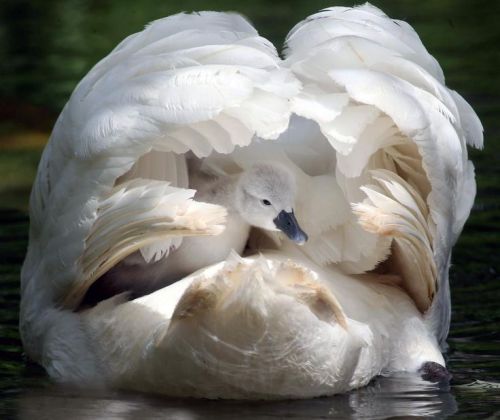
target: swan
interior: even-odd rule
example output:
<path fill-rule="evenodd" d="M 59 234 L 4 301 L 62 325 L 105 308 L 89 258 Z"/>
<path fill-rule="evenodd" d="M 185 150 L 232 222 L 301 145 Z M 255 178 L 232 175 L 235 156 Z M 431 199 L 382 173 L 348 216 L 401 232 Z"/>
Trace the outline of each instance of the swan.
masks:
<path fill-rule="evenodd" d="M 419 372 L 434 381 L 447 376 L 442 353 L 450 322 L 449 268 L 452 248 L 470 212 L 475 194 L 474 168 L 467 155 L 467 146 L 482 148 L 482 124 L 468 103 L 458 93 L 446 87 L 442 69 L 407 23 L 390 19 L 379 9 L 367 3 L 357 7 L 331 7 L 298 22 L 285 39 L 284 57 L 241 16 L 231 13 L 205 12 L 170 16 L 125 39 L 81 80 L 60 115 L 41 159 L 31 195 L 29 244 L 21 275 L 20 330 L 26 354 L 44 367 L 53 380 L 92 388 L 106 387 L 187 397 L 262 399 L 305 398 L 340 393 L 366 385 L 377 375 L 401 371 Z M 187 159 L 191 153 L 211 170 L 231 177 L 272 160 L 285 167 L 297 181 L 295 212 L 309 240 L 301 246 L 265 230 L 249 231 L 248 251 L 241 255 L 235 254 L 132 301 L 120 293 L 89 308 L 80 304 L 95 281 L 132 254 L 160 262 L 172 245 L 191 237 L 210 236 L 209 243 L 223 233 L 227 211 L 223 205 L 195 200 L 197 180 L 189 173 Z"/>
<path fill-rule="evenodd" d="M 293 211 L 296 187 L 294 177 L 285 167 L 274 162 L 254 163 L 249 169 L 237 175 L 212 177 L 192 173 L 198 180 L 190 183 L 196 185 L 195 199 L 202 202 L 223 206 L 227 213 L 223 232 L 216 235 L 180 238 L 174 243 L 157 243 L 154 250 L 147 248 L 143 250 L 146 258 L 138 251 L 119 262 L 90 286 L 84 298 L 83 304 L 89 305 L 126 291 L 134 298 L 144 295 L 174 282 L 202 268 L 224 260 L 232 251 L 241 254 L 246 244 L 251 226 L 271 231 L 281 231 L 292 241 L 301 245 L 307 241 L 307 235 L 300 227 Z M 149 260 L 152 252 L 155 260 Z"/>

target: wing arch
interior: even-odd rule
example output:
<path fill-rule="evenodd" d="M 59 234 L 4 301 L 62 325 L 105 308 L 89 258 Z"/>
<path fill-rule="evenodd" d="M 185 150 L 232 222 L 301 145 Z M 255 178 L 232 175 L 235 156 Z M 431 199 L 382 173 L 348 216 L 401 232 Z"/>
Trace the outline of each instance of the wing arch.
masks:
<path fill-rule="evenodd" d="M 365 231 L 371 232 L 378 238 L 390 238 L 390 258 L 379 268 L 402 277 L 404 286 L 421 311 L 426 313 L 429 325 L 441 342 L 447 336 L 450 314 L 448 272 L 451 250 L 471 209 L 475 193 L 474 169 L 467 156 L 466 144 L 482 148 L 482 127 L 477 117 L 465 100 L 445 86 L 443 73 L 436 60 L 427 52 L 414 30 L 404 22 L 391 20 L 379 9 L 368 4 L 354 8 L 332 7 L 312 16 L 297 25 L 287 36 L 285 63 L 304 85 L 303 90 L 294 98 L 292 108 L 294 113 L 316 121 L 322 132 L 336 152 L 336 178 Z M 346 269 L 355 269 L 351 263 Z"/>

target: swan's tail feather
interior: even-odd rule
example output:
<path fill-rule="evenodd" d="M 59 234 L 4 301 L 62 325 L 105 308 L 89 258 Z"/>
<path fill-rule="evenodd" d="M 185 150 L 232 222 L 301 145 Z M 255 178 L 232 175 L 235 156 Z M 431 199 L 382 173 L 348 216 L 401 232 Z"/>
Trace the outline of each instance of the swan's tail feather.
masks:
<path fill-rule="evenodd" d="M 110 194 L 101 204 L 98 211 L 98 216 L 86 240 L 85 251 L 79 261 L 81 269 L 81 281 L 75 282 L 75 286 L 64 302 L 64 306 L 73 307 L 77 304 L 92 283 L 120 261 L 137 250 L 150 246 L 156 242 L 161 241 L 164 248 L 168 249 L 175 246 L 179 237 L 187 236 L 216 235 L 223 231 L 226 214 L 224 207 L 192 200 L 195 191 L 171 187 L 165 182 L 135 179 L 116 186 Z"/>

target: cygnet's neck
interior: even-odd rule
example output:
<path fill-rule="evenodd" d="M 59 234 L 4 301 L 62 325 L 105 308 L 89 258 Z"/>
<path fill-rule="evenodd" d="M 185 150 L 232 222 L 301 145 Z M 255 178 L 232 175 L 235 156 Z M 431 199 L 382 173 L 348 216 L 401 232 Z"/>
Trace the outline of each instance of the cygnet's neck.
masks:
<path fill-rule="evenodd" d="M 226 208 L 230 216 L 235 216 L 239 214 L 236 204 L 236 193 L 238 180 L 240 175 L 230 175 L 218 178 L 213 181 L 206 184 L 199 188 L 194 198 L 198 201 L 221 205 Z"/>

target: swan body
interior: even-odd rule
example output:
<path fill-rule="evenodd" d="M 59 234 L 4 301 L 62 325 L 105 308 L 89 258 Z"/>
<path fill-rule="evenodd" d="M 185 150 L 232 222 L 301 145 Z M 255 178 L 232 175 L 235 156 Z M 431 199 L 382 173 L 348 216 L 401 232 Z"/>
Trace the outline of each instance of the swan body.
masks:
<path fill-rule="evenodd" d="M 114 387 L 162 393 L 179 396 L 187 395 L 212 398 L 265 399 L 287 398 L 291 396 L 304 398 L 340 392 L 365 385 L 381 371 L 417 369 L 426 359 L 444 363 L 435 338 L 428 331 L 417 309 L 404 293 L 394 287 L 368 284 L 334 271 L 327 273 L 334 283 L 323 283 L 320 279 L 323 273 L 320 268 L 297 263 L 279 255 L 266 254 L 242 259 L 235 255 L 203 272 L 188 277 L 152 294 L 130 302 L 120 303 L 119 297 L 104 302 L 82 315 L 91 339 L 102 352 L 101 359 L 108 368 L 107 377 Z M 129 346 L 130 333 L 134 337 L 135 345 Z M 178 302 L 177 306 L 164 304 L 171 301 Z M 364 315 L 358 318 L 361 307 Z M 351 299 L 354 291 L 358 299 Z M 127 368 L 122 362 L 127 359 Z"/>
<path fill-rule="evenodd" d="M 124 40 L 80 82 L 58 119 L 42 157 L 31 197 L 29 246 L 21 275 L 20 330 L 26 352 L 56 380 L 91 387 L 106 386 L 180 396 L 219 398 L 302 398 L 339 393 L 367 384 L 374 376 L 399 371 L 416 372 L 430 362 L 445 366 L 440 350 L 448 333 L 450 314 L 448 274 L 452 248 L 470 212 L 475 193 L 474 168 L 467 156 L 467 146 L 482 147 L 482 125 L 472 109 L 462 97 L 445 86 L 443 72 L 408 23 L 390 20 L 381 10 L 367 4 L 355 8 L 332 7 L 309 17 L 292 29 L 286 40 L 285 59 L 242 17 L 228 13 L 179 14 L 154 22 L 143 31 Z M 245 221 L 265 229 L 249 231 L 244 257 L 232 254 L 218 263 L 209 252 L 196 268 L 194 263 L 203 235 L 210 242 L 231 234 L 242 221 L 227 219 L 227 203 L 202 201 L 203 187 L 188 170 L 187 155 L 192 153 L 206 167 L 232 178 L 258 162 L 276 161 L 295 177 L 297 218 L 310 238 L 302 247 L 269 231 L 276 226 Z M 155 265 L 170 258 L 169 251 L 187 244 L 185 258 L 195 272 L 167 286 L 130 301 L 120 294 L 83 310 L 82 299 L 98 278 L 138 256 Z M 241 250 L 245 229 L 224 246 Z"/>

